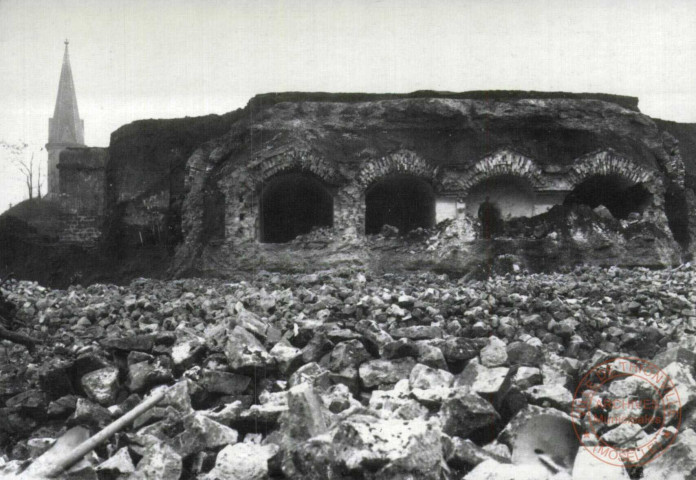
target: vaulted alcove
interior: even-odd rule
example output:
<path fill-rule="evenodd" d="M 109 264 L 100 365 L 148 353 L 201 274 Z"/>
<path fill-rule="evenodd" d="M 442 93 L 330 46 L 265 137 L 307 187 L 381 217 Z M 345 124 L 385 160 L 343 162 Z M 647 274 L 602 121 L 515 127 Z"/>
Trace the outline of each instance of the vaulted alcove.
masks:
<path fill-rule="evenodd" d="M 527 179 L 513 175 L 506 174 L 485 179 L 471 188 L 465 198 L 467 213 L 476 218 L 481 204 L 485 202 L 486 198 L 498 208 L 502 219 L 521 217 L 529 217 L 539 213 L 535 207 L 535 193 L 531 184 Z"/>
<path fill-rule="evenodd" d="M 615 218 L 625 219 L 633 212 L 641 213 L 651 203 L 652 195 L 643 184 L 634 182 L 619 175 L 612 174 L 610 175 L 592 175 L 581 182 L 569 193 L 564 202 L 566 204 L 584 204 L 594 208 L 603 204 L 612 214 Z"/>
<path fill-rule="evenodd" d="M 333 227 L 333 197 L 330 191 L 322 181 L 312 174 L 300 172 L 291 172 L 277 175 L 271 178 L 262 185 L 260 199 L 260 238 L 263 243 L 282 243 L 290 241 L 300 235 L 308 233 L 315 227 Z"/>
<path fill-rule="evenodd" d="M 427 181 L 412 175 L 391 175 L 378 180 L 367 189 L 365 198 L 366 204 L 365 229 L 367 234 L 378 234 L 385 224 L 397 227 L 402 234 L 420 227 L 427 228 L 433 226 L 435 221 L 435 198 L 432 185 Z"/>

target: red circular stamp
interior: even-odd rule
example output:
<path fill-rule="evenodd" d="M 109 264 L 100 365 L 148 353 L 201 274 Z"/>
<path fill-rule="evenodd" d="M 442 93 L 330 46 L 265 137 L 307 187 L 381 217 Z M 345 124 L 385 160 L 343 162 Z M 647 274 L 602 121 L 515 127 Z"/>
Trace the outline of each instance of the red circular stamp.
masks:
<path fill-rule="evenodd" d="M 661 455 L 670 447 L 676 438 L 681 421 L 681 405 L 678 392 L 672 379 L 668 374 L 651 362 L 636 357 L 615 357 L 593 367 L 581 380 L 576 390 L 571 413 L 574 420 L 573 426 L 582 446 L 596 458 L 608 464 L 624 467 L 636 467 L 644 465 Z"/>

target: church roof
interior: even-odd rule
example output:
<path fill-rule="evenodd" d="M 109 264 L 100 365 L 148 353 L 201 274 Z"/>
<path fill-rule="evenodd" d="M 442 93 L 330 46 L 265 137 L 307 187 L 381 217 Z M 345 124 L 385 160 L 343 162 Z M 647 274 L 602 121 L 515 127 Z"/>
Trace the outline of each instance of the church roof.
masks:
<path fill-rule="evenodd" d="M 72 72 L 70 64 L 68 45 L 68 41 L 66 40 L 58 91 L 53 117 L 49 122 L 49 143 L 84 145 L 84 129 L 83 122 L 80 118 L 78 108 Z"/>

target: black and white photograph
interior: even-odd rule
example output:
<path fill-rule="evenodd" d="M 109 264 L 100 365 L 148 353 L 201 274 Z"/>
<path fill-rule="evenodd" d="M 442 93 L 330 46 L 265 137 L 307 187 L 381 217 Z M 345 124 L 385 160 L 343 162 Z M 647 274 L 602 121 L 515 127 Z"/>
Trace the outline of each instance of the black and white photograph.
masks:
<path fill-rule="evenodd" d="M 0 480 L 690 480 L 696 475 L 696 1 L 680 0 L 0 0 Z"/>

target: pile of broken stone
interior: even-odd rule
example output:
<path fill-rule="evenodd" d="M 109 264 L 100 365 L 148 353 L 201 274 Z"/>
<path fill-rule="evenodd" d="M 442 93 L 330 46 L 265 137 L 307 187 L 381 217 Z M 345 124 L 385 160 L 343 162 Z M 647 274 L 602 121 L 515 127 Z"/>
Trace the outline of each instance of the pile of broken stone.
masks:
<path fill-rule="evenodd" d="M 127 286 L 99 285 L 53 290 L 25 281 L 8 284 L 3 293 L 17 306 L 23 332 L 43 340 L 34 353 L 9 342 L 0 343 L 0 433 L 2 478 L 25 478 L 33 459 L 62 455 L 152 395 L 164 390 L 164 399 L 83 458 L 63 478 L 98 479 L 262 479 L 267 478 L 470 479 L 680 478 L 696 470 L 696 353 L 696 269 L 688 264 L 666 270 L 583 267 L 567 273 L 495 276 L 483 281 L 462 281 L 431 273 L 375 276 L 347 269 L 304 275 L 261 273 L 242 281 L 195 279 L 165 281 L 138 279 Z M 632 447 L 654 432 L 627 422 L 590 427 L 589 420 L 616 398 L 654 398 L 629 375 L 595 394 L 602 400 L 585 413 L 574 408 L 588 393 L 576 390 L 582 377 L 597 365 L 620 356 L 648 359 L 668 374 L 680 397 L 680 410 L 661 427 L 677 438 L 643 465 L 614 466 L 597 458 L 585 446 L 599 442 L 618 448 Z M 657 395 L 668 395 L 666 384 L 659 387 Z"/>

